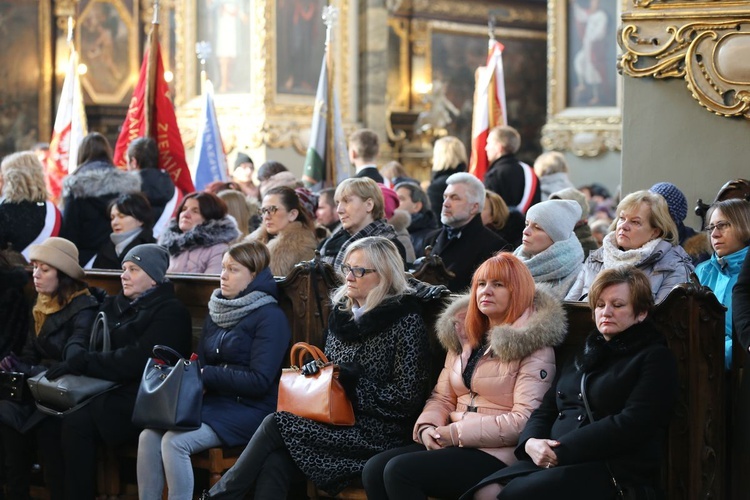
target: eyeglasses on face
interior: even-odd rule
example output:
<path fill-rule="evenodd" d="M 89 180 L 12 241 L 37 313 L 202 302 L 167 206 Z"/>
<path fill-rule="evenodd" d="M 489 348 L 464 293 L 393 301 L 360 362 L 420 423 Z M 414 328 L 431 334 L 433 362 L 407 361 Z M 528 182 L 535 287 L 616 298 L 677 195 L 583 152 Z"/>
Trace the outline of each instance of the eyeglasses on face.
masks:
<path fill-rule="evenodd" d="M 346 276 L 351 272 L 355 278 L 363 278 L 366 274 L 371 273 L 378 272 L 374 269 L 359 267 L 353 267 L 347 264 L 343 264 L 341 267 L 341 270 L 344 276 Z"/>
<path fill-rule="evenodd" d="M 718 233 L 723 233 L 727 228 L 731 226 L 731 223 L 730 223 L 726 221 L 721 221 L 715 224 L 711 224 L 705 228 L 705 231 L 709 234 L 710 234 L 716 229 L 720 232 Z"/>
<path fill-rule="evenodd" d="M 275 215 L 275 214 L 279 209 L 280 208 L 274 205 L 269 206 L 261 208 L 260 212 L 262 216 L 268 215 L 271 216 Z"/>

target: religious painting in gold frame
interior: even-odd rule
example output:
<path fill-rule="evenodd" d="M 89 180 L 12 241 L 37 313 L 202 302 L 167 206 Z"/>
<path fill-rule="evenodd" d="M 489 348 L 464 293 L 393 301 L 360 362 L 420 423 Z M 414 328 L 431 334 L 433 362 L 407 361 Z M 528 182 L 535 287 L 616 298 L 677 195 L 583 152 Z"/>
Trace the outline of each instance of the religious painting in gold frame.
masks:
<path fill-rule="evenodd" d="M 0 81 L 4 82 L 0 88 L 0 157 L 21 150 L 30 149 L 36 142 L 49 140 L 50 134 L 51 95 L 52 79 L 51 34 L 52 27 L 50 6 L 48 2 L 33 2 L 26 0 L 10 0 L 2 3 L 0 7 L 0 30 L 4 44 L 0 60 Z"/>
<path fill-rule="evenodd" d="M 76 39 L 81 63 L 85 69 L 81 77 L 81 84 L 84 90 L 84 97 L 86 104 L 126 104 L 130 98 L 138 71 L 139 58 L 138 53 L 139 34 L 138 11 L 139 6 L 137 0 L 80 0 Z"/>
<path fill-rule="evenodd" d="M 579 156 L 596 156 L 606 151 L 622 150 L 621 116 L 622 82 L 616 68 L 617 40 L 617 29 L 625 0 L 549 0 L 548 5 L 548 85 L 547 124 L 544 128 L 542 142 L 545 149 L 569 151 Z"/>

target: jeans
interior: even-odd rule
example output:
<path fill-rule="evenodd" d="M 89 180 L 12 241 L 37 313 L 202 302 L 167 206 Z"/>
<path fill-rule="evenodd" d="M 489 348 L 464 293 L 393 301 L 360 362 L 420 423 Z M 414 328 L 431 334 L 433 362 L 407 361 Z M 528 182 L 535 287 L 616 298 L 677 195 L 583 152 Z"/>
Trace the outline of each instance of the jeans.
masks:
<path fill-rule="evenodd" d="M 211 427 L 204 423 L 195 431 L 166 431 L 146 429 L 141 432 L 138 445 L 137 464 L 138 491 L 140 500 L 161 500 L 165 477 L 168 487 L 170 500 L 192 499 L 194 484 L 193 470 L 191 464 L 190 455 L 210 448 L 220 446 L 222 442 Z"/>
<path fill-rule="evenodd" d="M 254 500 L 276 500 L 286 498 L 292 483 L 304 479 L 304 475 L 295 464 L 285 445 L 277 424 L 274 413 L 265 418 L 240 456 L 234 466 L 225 473 L 222 478 L 209 492 L 209 498 L 242 500 L 247 492 L 254 491 Z"/>

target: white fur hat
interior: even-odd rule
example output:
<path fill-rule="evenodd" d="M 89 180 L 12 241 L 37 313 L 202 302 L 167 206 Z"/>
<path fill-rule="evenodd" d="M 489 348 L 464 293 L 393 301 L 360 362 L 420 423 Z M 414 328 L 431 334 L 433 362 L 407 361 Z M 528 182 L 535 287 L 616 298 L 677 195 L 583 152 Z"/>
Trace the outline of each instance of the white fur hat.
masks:
<path fill-rule="evenodd" d="M 572 234 L 576 224 L 581 218 L 581 207 L 576 201 L 570 200 L 549 200 L 536 204 L 529 208 L 526 214 L 526 220 L 536 222 L 554 242 L 562 241 L 568 239 Z"/>

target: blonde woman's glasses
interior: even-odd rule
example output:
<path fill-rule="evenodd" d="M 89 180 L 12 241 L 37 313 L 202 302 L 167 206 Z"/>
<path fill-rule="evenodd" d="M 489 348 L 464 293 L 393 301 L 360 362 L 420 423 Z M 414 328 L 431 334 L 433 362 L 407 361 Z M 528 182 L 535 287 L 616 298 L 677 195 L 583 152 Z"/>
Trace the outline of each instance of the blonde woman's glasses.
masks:
<path fill-rule="evenodd" d="M 376 269 L 365 268 L 361 267 L 353 267 L 347 264 L 343 264 L 341 267 L 341 270 L 344 276 L 346 276 L 351 272 L 355 278 L 363 278 L 366 274 L 371 273 L 377 272 Z"/>

